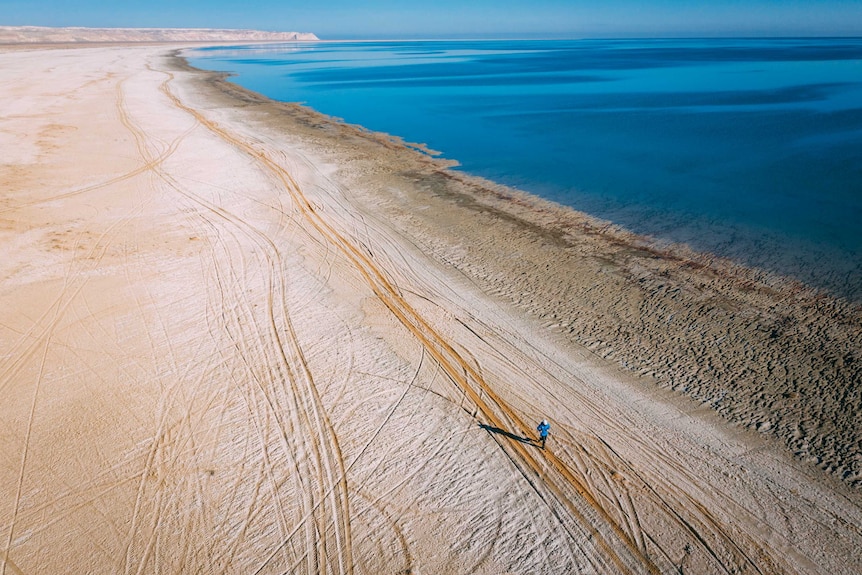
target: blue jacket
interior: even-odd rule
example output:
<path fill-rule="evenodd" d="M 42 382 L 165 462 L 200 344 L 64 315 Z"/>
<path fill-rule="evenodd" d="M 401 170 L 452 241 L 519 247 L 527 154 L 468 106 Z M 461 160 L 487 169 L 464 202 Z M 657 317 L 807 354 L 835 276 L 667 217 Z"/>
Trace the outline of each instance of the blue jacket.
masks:
<path fill-rule="evenodd" d="M 536 429 L 540 432 L 540 436 L 544 438 L 548 435 L 550 428 L 550 424 L 544 424 L 540 423 Z"/>

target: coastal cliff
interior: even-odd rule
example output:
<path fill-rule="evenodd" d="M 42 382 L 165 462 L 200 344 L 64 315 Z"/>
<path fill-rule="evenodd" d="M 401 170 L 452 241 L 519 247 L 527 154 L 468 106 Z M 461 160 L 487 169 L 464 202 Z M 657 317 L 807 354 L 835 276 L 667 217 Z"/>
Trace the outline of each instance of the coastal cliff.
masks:
<path fill-rule="evenodd" d="M 0 44 L 37 43 L 78 43 L 107 42 L 193 42 L 302 41 L 315 41 L 319 38 L 312 33 L 290 32 L 279 32 L 251 30 L 178 28 L 174 29 L 150 28 L 95 28 L 73 27 L 56 28 L 31 26 L 0 26 Z"/>

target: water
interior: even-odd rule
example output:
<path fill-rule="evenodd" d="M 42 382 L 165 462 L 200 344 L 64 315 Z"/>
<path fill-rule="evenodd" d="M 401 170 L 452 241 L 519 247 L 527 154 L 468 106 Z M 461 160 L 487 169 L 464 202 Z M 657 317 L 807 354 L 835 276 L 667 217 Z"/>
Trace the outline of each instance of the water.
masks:
<path fill-rule="evenodd" d="M 708 40 L 486 41 L 322 43 L 201 49 L 189 53 L 191 63 L 200 68 L 235 72 L 238 84 L 278 100 L 303 102 L 321 112 L 428 146 L 459 162 L 462 170 L 525 190 L 666 241 L 681 242 L 749 264 L 790 275 L 859 302 L 862 297 L 862 39 L 786 39 Z"/>

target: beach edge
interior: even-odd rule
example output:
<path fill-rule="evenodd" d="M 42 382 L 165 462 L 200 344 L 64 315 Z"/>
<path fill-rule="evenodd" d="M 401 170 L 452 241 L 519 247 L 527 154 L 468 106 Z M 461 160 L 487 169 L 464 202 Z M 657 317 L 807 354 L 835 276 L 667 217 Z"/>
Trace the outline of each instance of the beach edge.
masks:
<path fill-rule="evenodd" d="M 434 157 L 420 146 L 331 117 L 300 104 L 278 102 L 229 81 L 230 73 L 196 69 L 176 47 L 165 54 L 172 69 L 188 73 L 215 98 L 264 118 L 278 131 L 290 127 L 297 138 L 317 142 L 305 146 L 331 164 L 377 163 L 374 169 L 353 168 L 336 175 L 352 190 L 366 190 L 365 202 L 380 201 L 402 233 L 411 234 L 438 260 L 465 274 L 486 293 L 537 319 L 549 332 L 573 345 L 584 347 L 646 385 L 673 392 L 704 407 L 734 425 L 777 440 L 799 460 L 811 463 L 854 488 L 862 488 L 861 432 L 845 414 L 861 410 L 862 306 L 776 273 L 737 264 L 728 259 L 650 238 L 531 194 L 452 169 L 454 162 Z M 481 231 L 496 227 L 503 241 L 483 242 Z M 410 211 L 419 201 L 425 208 L 421 219 Z M 515 261 L 505 255 L 514 251 L 522 256 Z M 451 230 L 440 234 L 441 222 Z"/>

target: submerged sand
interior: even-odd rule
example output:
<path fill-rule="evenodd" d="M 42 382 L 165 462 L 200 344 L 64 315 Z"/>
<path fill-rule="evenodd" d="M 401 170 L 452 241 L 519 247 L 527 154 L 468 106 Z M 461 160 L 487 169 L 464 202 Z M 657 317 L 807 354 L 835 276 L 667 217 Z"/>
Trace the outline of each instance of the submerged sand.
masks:
<path fill-rule="evenodd" d="M 334 122 L 298 106 L 273 103 L 182 65 L 165 46 L 0 52 L 0 190 L 0 391 L 0 573 L 115 572 L 360 573 L 857 573 L 862 571 L 862 456 L 860 450 L 862 311 L 796 283 L 678 248 L 668 249 L 566 209 L 447 170 L 445 164 L 388 138 Z M 546 451 L 533 444 L 535 423 L 547 416 L 554 427 Z"/>

